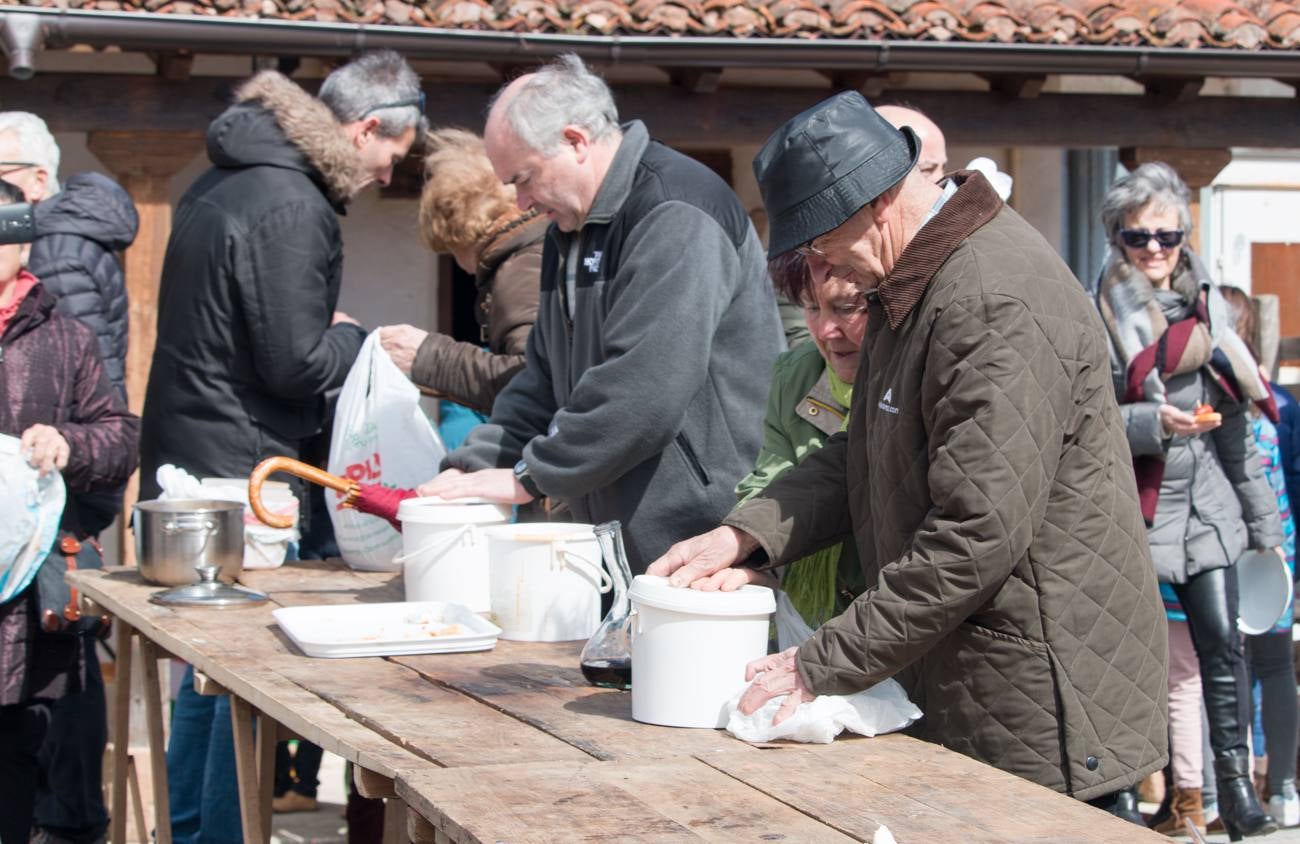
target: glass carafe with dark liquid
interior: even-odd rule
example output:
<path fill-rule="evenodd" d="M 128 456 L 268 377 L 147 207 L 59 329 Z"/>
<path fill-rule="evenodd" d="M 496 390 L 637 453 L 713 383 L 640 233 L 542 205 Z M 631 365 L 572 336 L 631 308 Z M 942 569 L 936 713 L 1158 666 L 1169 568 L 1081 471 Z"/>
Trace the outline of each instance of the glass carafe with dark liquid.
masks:
<path fill-rule="evenodd" d="M 620 522 L 613 520 L 594 527 L 604 562 L 612 580 L 614 592 L 612 606 L 594 635 L 589 639 L 580 656 L 582 674 L 592 685 L 620 689 L 631 689 L 632 676 L 630 630 L 631 608 L 628 592 L 631 581 L 630 570 L 623 544 Z"/>

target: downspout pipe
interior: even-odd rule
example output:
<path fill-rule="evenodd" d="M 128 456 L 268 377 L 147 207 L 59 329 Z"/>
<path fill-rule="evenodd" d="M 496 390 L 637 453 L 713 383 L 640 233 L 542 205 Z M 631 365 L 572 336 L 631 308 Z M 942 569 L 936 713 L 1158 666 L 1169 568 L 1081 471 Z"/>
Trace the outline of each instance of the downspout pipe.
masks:
<path fill-rule="evenodd" d="M 852 69 L 880 72 L 957 72 L 1030 75 L 1211 76 L 1294 79 L 1300 76 L 1300 60 L 1294 52 L 1081 45 L 1052 45 L 906 41 L 550 34 L 441 29 L 413 26 L 350 24 L 223 17 L 20 7 L 24 11 L 0 13 L 5 18 L 32 15 L 40 21 L 46 46 L 117 46 L 126 50 L 190 50 L 194 52 L 348 57 L 364 50 L 391 48 L 412 59 L 528 63 L 571 51 L 594 63 L 651 65 L 662 67 Z"/>
<path fill-rule="evenodd" d="M 0 21 L 0 44 L 8 61 L 10 77 L 21 80 L 31 79 L 34 74 L 36 65 L 36 55 L 44 45 L 44 26 L 41 15 L 26 13 L 6 13 Z"/>

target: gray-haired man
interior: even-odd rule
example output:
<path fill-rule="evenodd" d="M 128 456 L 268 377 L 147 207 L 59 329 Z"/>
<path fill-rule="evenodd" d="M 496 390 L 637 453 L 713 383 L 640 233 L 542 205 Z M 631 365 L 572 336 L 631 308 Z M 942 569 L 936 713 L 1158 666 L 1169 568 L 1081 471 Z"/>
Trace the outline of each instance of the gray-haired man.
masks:
<path fill-rule="evenodd" d="M 568 56 L 503 88 L 493 104 L 484 134 L 489 157 L 500 180 L 515 187 L 520 207 L 542 209 L 553 222 L 545 246 L 538 317 L 528 343 L 526 367 L 497 398 L 490 421 L 447 458 L 445 471 L 421 490 L 446 497 L 477 496 L 517 503 L 545 495 L 566 501 L 579 521 L 622 520 L 631 564 L 637 572 L 674 542 L 701 530 L 731 509 L 734 484 L 748 471 L 761 443 L 763 412 L 772 363 L 784 344 L 760 243 L 741 204 L 723 181 L 702 165 L 655 142 L 639 120 L 620 126 L 610 91 L 576 57 Z"/>

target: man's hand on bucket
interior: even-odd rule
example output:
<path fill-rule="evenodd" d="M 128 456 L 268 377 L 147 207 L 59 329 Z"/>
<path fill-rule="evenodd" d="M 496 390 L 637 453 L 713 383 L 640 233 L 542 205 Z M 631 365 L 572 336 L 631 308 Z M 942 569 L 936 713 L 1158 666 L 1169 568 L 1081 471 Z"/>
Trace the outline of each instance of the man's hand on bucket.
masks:
<path fill-rule="evenodd" d="M 772 725 L 778 725 L 794 714 L 800 704 L 812 700 L 816 697 L 807 687 L 797 668 L 798 646 L 751 662 L 747 665 L 745 679 L 752 682 L 739 701 L 739 710 L 746 715 L 752 714 L 773 698 L 784 696 L 784 700 L 773 718 Z"/>
<path fill-rule="evenodd" d="M 760 582 L 753 577 L 758 573 L 751 570 L 731 567 L 758 548 L 758 542 L 751 536 L 733 527 L 724 525 L 706 533 L 678 542 L 647 568 L 647 574 L 668 577 L 671 586 L 692 588 L 703 591 L 731 591 L 751 582 Z"/>
<path fill-rule="evenodd" d="M 532 496 L 524 489 L 510 469 L 488 469 L 467 473 L 450 467 L 416 490 L 420 496 L 448 499 L 480 498 L 490 502 L 502 504 L 522 504 L 534 500 Z"/>

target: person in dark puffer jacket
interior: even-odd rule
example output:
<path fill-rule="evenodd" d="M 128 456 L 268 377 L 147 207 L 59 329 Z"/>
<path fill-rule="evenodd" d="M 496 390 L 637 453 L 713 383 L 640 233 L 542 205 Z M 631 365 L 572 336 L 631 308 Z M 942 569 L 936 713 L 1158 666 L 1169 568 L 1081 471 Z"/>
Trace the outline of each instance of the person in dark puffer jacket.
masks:
<path fill-rule="evenodd" d="M 25 112 L 0 112 L 0 160 L 5 161 L 3 178 L 21 189 L 34 206 L 37 239 L 31 246 L 28 265 L 61 315 L 78 320 L 94 332 L 105 372 L 118 399 L 126 406 L 125 365 L 128 337 L 128 304 L 120 253 L 133 243 L 140 223 L 136 209 L 128 193 L 109 177 L 91 172 L 74 175 L 60 186 L 57 174 L 61 156 L 59 147 L 41 117 Z M 102 757 L 107 740 L 105 696 L 93 637 L 84 637 L 86 680 L 83 690 L 61 698 L 51 708 L 51 723 L 40 756 L 42 775 L 38 784 L 36 823 L 43 840 L 79 842 L 99 840 L 107 827 L 108 817 L 102 796 Z M 123 488 L 74 495 L 68 509 L 75 508 L 82 528 L 91 537 L 108 527 L 121 510 Z"/>

